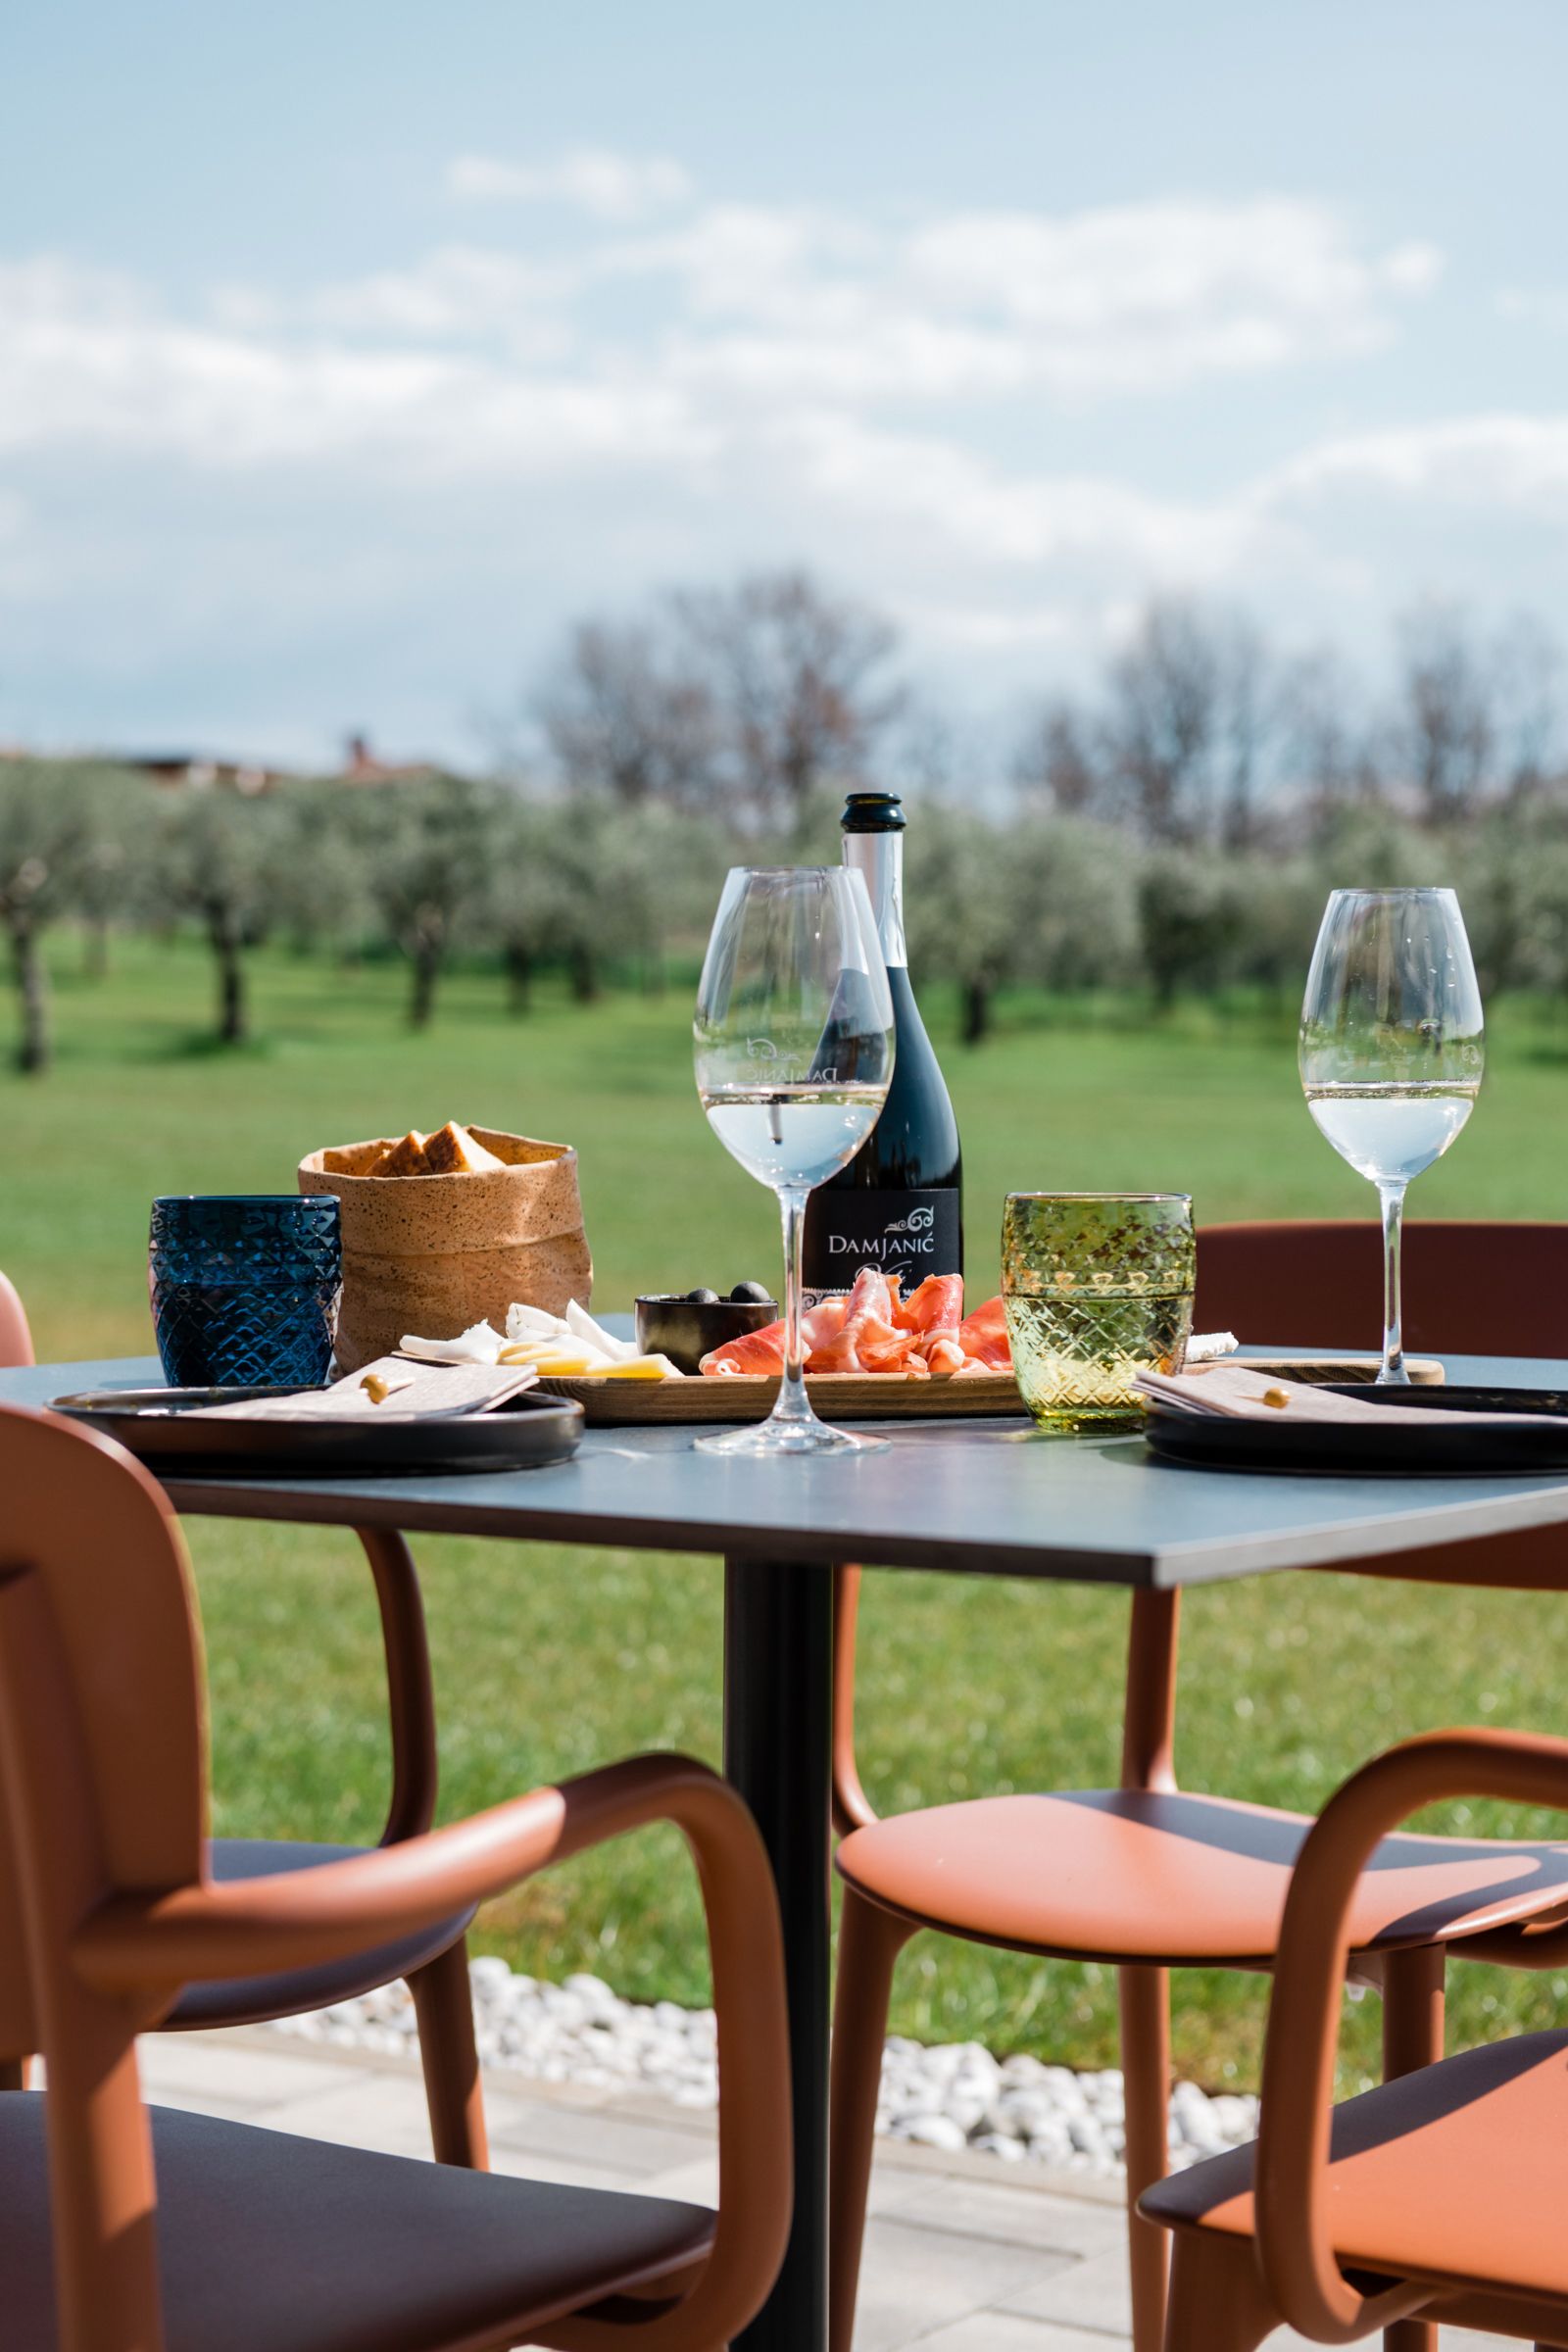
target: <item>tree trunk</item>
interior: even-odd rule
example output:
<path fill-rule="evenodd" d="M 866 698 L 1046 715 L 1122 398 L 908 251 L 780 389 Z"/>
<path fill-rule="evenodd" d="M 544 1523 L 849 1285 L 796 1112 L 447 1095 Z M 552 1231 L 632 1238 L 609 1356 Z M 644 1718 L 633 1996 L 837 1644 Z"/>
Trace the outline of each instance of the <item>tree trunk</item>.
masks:
<path fill-rule="evenodd" d="M 991 1022 L 992 987 L 984 977 L 971 977 L 963 982 L 961 1000 L 961 1043 L 967 1047 L 978 1046 L 989 1033 Z"/>
<path fill-rule="evenodd" d="M 410 1007 L 410 1024 L 416 1029 L 428 1027 L 432 1018 L 441 964 L 441 950 L 433 941 L 423 940 L 416 948 L 413 958 L 413 985 Z"/>
<path fill-rule="evenodd" d="M 84 974 L 91 981 L 102 982 L 110 976 L 110 926 L 108 918 L 100 915 L 88 918 L 84 937 L 83 965 Z"/>
<path fill-rule="evenodd" d="M 533 956 L 528 944 L 518 940 L 507 941 L 504 953 L 508 1007 L 512 1014 L 518 1017 L 527 1015 L 531 1008 L 531 984 L 533 973 Z"/>
<path fill-rule="evenodd" d="M 14 971 L 19 1003 L 20 1030 L 15 1066 L 24 1074 L 40 1074 L 48 1068 L 51 1057 L 47 987 L 35 927 L 26 914 L 14 914 L 8 924 L 14 955 Z"/>
<path fill-rule="evenodd" d="M 575 945 L 569 950 L 567 958 L 570 990 L 574 1002 L 585 1004 L 596 1001 L 600 993 L 598 968 L 592 949 L 584 943 Z"/>
<path fill-rule="evenodd" d="M 238 928 L 231 915 L 225 911 L 210 917 L 209 938 L 218 964 L 218 1036 L 223 1045 L 237 1045 L 247 1041 L 249 1030 L 244 964 Z"/>

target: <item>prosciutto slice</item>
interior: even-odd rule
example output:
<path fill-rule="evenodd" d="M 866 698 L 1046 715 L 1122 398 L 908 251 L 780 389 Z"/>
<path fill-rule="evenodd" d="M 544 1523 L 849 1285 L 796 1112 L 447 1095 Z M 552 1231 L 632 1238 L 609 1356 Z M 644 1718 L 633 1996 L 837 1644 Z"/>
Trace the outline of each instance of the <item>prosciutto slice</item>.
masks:
<path fill-rule="evenodd" d="M 968 1359 L 992 1370 L 1010 1370 L 1012 1362 L 1003 1301 L 1000 1295 L 978 1307 L 959 1324 L 959 1338 Z"/>
<path fill-rule="evenodd" d="M 1001 1298 L 991 1299 L 965 1318 L 961 1276 L 930 1276 L 905 1300 L 897 1279 L 869 1266 L 861 1269 L 849 1296 L 828 1298 L 805 1314 L 802 1328 L 808 1373 L 871 1373 L 941 1379 L 1010 1369 L 1011 1361 Z M 783 1321 L 720 1346 L 701 1360 L 707 1376 L 780 1375 L 784 1358 Z"/>

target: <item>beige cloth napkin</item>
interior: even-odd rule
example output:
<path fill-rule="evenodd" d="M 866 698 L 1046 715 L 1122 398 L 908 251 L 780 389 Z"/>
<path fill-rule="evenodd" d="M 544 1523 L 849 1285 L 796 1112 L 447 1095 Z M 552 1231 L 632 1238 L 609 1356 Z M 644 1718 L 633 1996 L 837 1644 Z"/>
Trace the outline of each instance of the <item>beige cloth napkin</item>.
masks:
<path fill-rule="evenodd" d="M 1152 1403 L 1198 1417 L 1224 1417 L 1259 1421 L 1294 1419 L 1325 1423 L 1418 1424 L 1424 1428 L 1446 1425 L 1525 1427 L 1561 1416 L 1471 1412 L 1431 1407 L 1377 1404 L 1251 1369 L 1240 1363 L 1207 1365 L 1175 1375 L 1151 1370 L 1139 1373 L 1133 1386 Z"/>
<path fill-rule="evenodd" d="M 387 1356 L 322 1390 L 197 1408 L 198 1416 L 278 1420 L 366 1420 L 381 1417 L 428 1419 L 492 1411 L 534 1384 L 538 1375 L 529 1367 L 465 1364 L 419 1365 L 400 1356 Z M 387 1394 L 378 1403 L 366 1384 L 368 1379 L 384 1384 Z"/>

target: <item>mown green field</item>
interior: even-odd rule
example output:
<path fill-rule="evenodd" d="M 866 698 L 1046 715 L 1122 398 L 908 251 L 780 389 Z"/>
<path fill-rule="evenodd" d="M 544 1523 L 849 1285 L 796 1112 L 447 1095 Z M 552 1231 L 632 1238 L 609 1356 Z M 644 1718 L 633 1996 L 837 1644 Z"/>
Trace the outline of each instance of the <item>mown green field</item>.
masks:
<path fill-rule="evenodd" d="M 625 1305 L 635 1290 L 772 1276 L 777 1246 L 771 1204 L 708 1136 L 690 1082 L 687 988 L 581 1008 L 545 990 L 529 1018 L 509 1017 L 492 974 L 455 974 L 428 1035 L 407 1032 L 400 969 L 257 956 L 255 1047 L 220 1055 L 205 1041 L 209 972 L 195 944 L 124 943 L 106 985 L 85 979 L 74 941 L 55 948 L 59 1061 L 42 1081 L 0 1075 L 0 1261 L 24 1291 L 42 1354 L 65 1357 L 146 1350 L 146 1207 L 158 1191 L 291 1189 L 296 1159 L 311 1147 L 460 1116 L 576 1144 L 601 1305 Z M 1370 1198 L 1310 1128 L 1297 1083 L 1290 1019 L 1194 1008 L 1155 1028 L 1131 1004 L 1073 1016 L 1044 1004 L 1005 1004 L 996 1040 L 964 1055 L 940 999 L 928 1008 L 964 1129 L 972 1280 L 994 1285 L 999 1205 L 1008 1188 L 1190 1189 L 1201 1215 L 1365 1212 Z M 1187 1605 L 1179 1764 L 1187 1785 L 1312 1809 L 1367 1752 L 1409 1730 L 1467 1720 L 1561 1730 L 1568 1604 L 1297 1575 L 1194 1594 Z M 644 1744 L 719 1750 L 719 1574 L 709 1560 L 427 1541 L 420 1544 L 442 1709 L 443 1812 L 463 1812 L 537 1781 Z M 1125 1602 L 1110 1593 L 909 1576 L 872 1579 L 862 1618 L 863 1767 L 882 1805 L 1113 1778 Z M 192 1528 L 211 1672 L 217 1823 L 225 1831 L 348 1838 L 374 1835 L 387 1782 L 374 1609 L 349 1539 L 200 1523 Z M 589 1966 L 634 1995 L 700 1998 L 705 1980 L 696 1896 L 672 1847 L 654 1834 L 542 1881 L 485 1913 L 479 1943 L 542 1973 Z M 1547 1013 L 1504 1006 L 1484 1098 L 1468 1132 L 1413 1195 L 1424 1213 L 1563 1216 L 1568 1041 Z M 897 2026 L 928 2038 L 976 2037 L 1085 2065 L 1112 2061 L 1114 1989 L 1104 1975 L 918 1939 L 902 1965 Z M 1178 2044 L 1183 2066 L 1210 2085 L 1252 2079 L 1263 1995 L 1245 1981 L 1195 1973 L 1177 1980 Z M 1568 1984 L 1461 1966 L 1454 1972 L 1457 2035 L 1559 2017 Z M 1352 2009 L 1346 2045 L 1351 2080 L 1371 2067 L 1377 2004 Z M 1545 1820 L 1480 1805 L 1446 1816 L 1469 1830 L 1541 1830 Z M 1379 1303 L 1371 1298 L 1350 1343 L 1374 1344 Z"/>

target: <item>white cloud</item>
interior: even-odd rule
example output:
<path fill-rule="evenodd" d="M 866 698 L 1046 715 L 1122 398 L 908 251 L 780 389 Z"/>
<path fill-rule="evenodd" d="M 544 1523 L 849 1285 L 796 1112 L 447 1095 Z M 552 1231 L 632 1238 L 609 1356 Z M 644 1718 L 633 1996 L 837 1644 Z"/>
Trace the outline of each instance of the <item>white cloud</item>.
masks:
<path fill-rule="evenodd" d="M 692 182 L 682 165 L 663 156 L 632 157 L 600 147 L 574 147 L 549 163 L 526 163 L 476 155 L 457 157 L 448 168 L 448 192 L 465 200 L 491 202 L 555 202 L 576 208 L 599 220 L 624 222 L 686 201 L 692 193 Z"/>
<path fill-rule="evenodd" d="M 1259 501 L 1283 510 L 1307 506 L 1332 494 L 1368 490 L 1459 507 L 1506 508 L 1568 520 L 1568 414 L 1554 416 L 1494 415 L 1460 418 L 1396 430 L 1334 438 L 1303 452 L 1276 471 L 1259 487 Z"/>
<path fill-rule="evenodd" d="M 1241 538 L 1252 527 L 1247 514 L 1223 502 L 1209 507 L 1164 499 L 1112 480 L 1082 476 L 1009 473 L 954 441 L 873 427 L 824 410 L 779 428 L 774 446 L 788 458 L 805 490 L 850 520 L 858 516 L 933 534 L 967 561 L 1026 573 L 1054 565 L 1070 566 L 1077 577 L 1133 571 L 1152 579 L 1207 580 L 1221 576 L 1236 562 Z"/>
<path fill-rule="evenodd" d="M 1428 292 L 1441 272 L 1441 257 L 1431 245 L 1406 243 L 1383 253 L 1364 250 L 1333 209 L 1299 200 L 1262 198 L 1242 204 L 1166 200 L 1054 216 L 1019 213 L 956 213 L 899 234 L 820 210 L 711 206 L 674 233 L 606 247 L 590 266 L 601 275 L 665 273 L 680 291 L 679 366 L 685 375 L 755 397 L 832 399 L 994 397 L 1039 389 L 1075 401 L 1101 392 L 1154 394 L 1205 376 L 1251 373 L 1370 350 L 1391 337 L 1397 304 Z"/>
<path fill-rule="evenodd" d="M 366 273 L 288 289 L 230 283 L 205 303 L 165 303 L 151 286 L 46 256 L 0 265 L 0 457 L 27 454 L 29 508 L 19 535 L 0 475 L 0 586 L 10 614 L 47 614 L 51 577 L 95 617 L 69 642 L 134 647 L 154 625 L 186 627 L 282 662 L 292 627 L 322 648 L 357 630 L 382 648 L 424 599 L 442 605 L 455 702 L 495 680 L 475 647 L 525 579 L 552 621 L 648 583 L 773 560 L 808 560 L 888 607 L 965 674 L 1063 661 L 1153 586 L 1195 586 L 1256 602 L 1265 616 L 1313 607 L 1325 631 L 1432 585 L 1464 595 L 1492 575 L 1528 601 L 1568 546 L 1568 416 L 1494 414 L 1315 437 L 1282 464 L 1227 464 L 1222 434 L 1206 436 L 1202 475 L 1145 471 L 1124 451 L 1159 446 L 1142 422 L 1174 388 L 1201 385 L 1240 417 L 1259 382 L 1304 372 L 1313 415 L 1331 364 L 1341 406 L 1359 356 L 1389 344 L 1431 293 L 1442 259 L 1425 243 L 1369 241 L 1330 208 L 1299 200 L 1166 201 L 1067 213 L 961 212 L 900 223 L 817 207 L 704 204 L 663 225 L 639 216 L 685 191 L 676 168 L 581 155 L 553 167 L 466 162 L 468 192 L 567 196 L 603 225 L 447 243 Z M 509 635 L 508 677 L 525 658 Z"/>
<path fill-rule="evenodd" d="M 133 287 L 39 263 L 0 271 L 0 335 L 8 360 L 0 384 L 0 451 L 81 449 L 169 456 L 208 469 L 342 460 L 445 474 L 540 472 L 555 466 L 700 458 L 709 437 L 678 388 L 616 367 L 578 376 L 516 366 L 503 356 L 423 347 L 445 304 L 452 327 L 473 325 L 476 311 L 511 313 L 520 294 L 509 277 L 464 261 L 404 281 L 378 279 L 321 296 L 321 310 L 356 325 L 396 313 L 406 331 L 379 346 L 235 326 L 232 294 L 213 323 L 172 319 Z"/>
<path fill-rule="evenodd" d="M 465 472 L 620 453 L 695 458 L 748 435 L 793 442 L 821 470 L 833 434 L 863 476 L 888 420 L 874 412 L 919 404 L 1152 395 L 1194 380 L 1264 371 L 1362 351 L 1392 333 L 1394 314 L 1437 269 L 1428 247 L 1364 251 L 1332 211 L 1297 200 L 1153 203 L 1067 215 L 952 214 L 901 231 L 822 209 L 713 205 L 663 234 L 605 233 L 571 258 L 452 243 L 409 264 L 279 298 L 261 287 L 228 284 L 197 315 L 171 316 L 145 286 L 45 258 L 0 268 L 0 324 L 8 359 L 0 395 L 0 449 L 85 444 L 165 451 L 207 466 L 317 458 L 401 461 Z M 570 187 L 602 213 L 625 212 L 677 184 L 676 167 L 581 150 L 558 167 L 496 166 L 515 190 Z M 1001 542 L 1050 535 L 1060 501 L 1004 512 L 961 434 L 925 463 L 929 479 L 962 477 L 951 504 Z"/>

